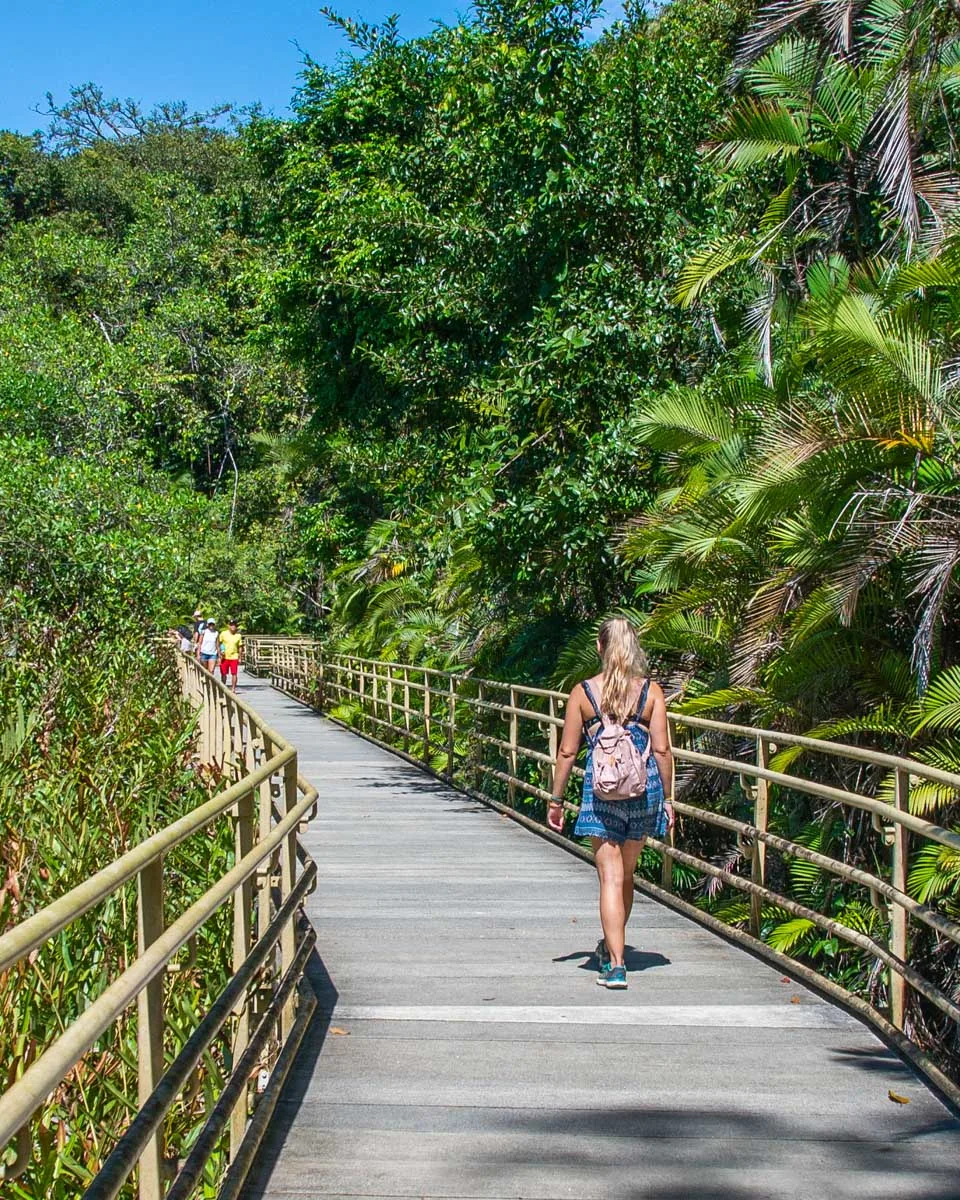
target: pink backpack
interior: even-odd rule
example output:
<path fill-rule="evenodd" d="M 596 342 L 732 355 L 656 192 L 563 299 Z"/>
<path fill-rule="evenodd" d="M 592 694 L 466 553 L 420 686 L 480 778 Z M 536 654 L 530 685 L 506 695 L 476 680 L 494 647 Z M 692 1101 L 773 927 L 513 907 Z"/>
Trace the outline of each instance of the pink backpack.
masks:
<path fill-rule="evenodd" d="M 650 738 L 648 733 L 644 748 L 639 750 L 626 724 L 638 720 L 644 709 L 649 687 L 648 679 L 642 690 L 635 716 L 622 723 L 611 720 L 606 722 L 588 684 L 584 682 L 584 689 L 601 723 L 599 731 L 591 741 L 593 769 L 593 793 L 599 799 L 609 801 L 625 800 L 642 796 L 647 790 L 647 763 L 650 752 Z"/>

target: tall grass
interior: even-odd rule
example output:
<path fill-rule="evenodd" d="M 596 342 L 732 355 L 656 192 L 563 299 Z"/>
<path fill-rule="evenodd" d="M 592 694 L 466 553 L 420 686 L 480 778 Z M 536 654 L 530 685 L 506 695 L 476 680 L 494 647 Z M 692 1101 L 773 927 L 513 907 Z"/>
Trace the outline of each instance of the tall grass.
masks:
<path fill-rule="evenodd" d="M 61 895 L 147 836 L 205 800 L 216 781 L 199 774 L 193 756 L 193 716 L 181 699 L 173 665 L 135 630 L 123 635 L 7 619 L 0 612 L 0 928 L 3 932 Z M 0 978 L 0 1064 L 9 1064 L 6 1087 L 106 986 L 136 955 L 136 910 L 133 886 L 119 891 Z M 67 1200 L 92 1178 L 137 1106 L 135 1005 L 91 1050 L 45 1104 L 32 1124 L 33 1158 L 26 1172 L 6 1187 L 3 1194 L 23 1200 Z M 230 912 L 219 911 L 198 936 L 195 959 L 165 978 L 168 1062 L 229 976 Z M 164 867 L 168 921 L 181 913 L 232 861 L 232 831 L 227 819 L 170 853 Z M 220 1043 L 209 1053 L 167 1121 L 168 1152 L 182 1156 L 199 1124 L 212 1090 L 218 1089 L 229 1050 Z M 218 1163 L 212 1162 L 208 1187 L 212 1186 Z"/>

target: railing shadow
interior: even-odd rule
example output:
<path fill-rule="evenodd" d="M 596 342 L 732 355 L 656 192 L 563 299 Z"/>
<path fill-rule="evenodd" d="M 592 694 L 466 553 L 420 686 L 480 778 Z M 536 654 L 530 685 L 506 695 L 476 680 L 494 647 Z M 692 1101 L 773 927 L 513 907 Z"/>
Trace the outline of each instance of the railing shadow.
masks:
<path fill-rule="evenodd" d="M 913 1080 L 914 1073 L 894 1050 L 880 1046 L 868 1049 L 860 1048 L 835 1048 L 832 1052 L 836 1059 L 848 1066 L 866 1073 L 882 1072 L 886 1075 L 895 1073 L 906 1080 Z M 960 1195 L 960 1186 L 957 1193 Z"/>

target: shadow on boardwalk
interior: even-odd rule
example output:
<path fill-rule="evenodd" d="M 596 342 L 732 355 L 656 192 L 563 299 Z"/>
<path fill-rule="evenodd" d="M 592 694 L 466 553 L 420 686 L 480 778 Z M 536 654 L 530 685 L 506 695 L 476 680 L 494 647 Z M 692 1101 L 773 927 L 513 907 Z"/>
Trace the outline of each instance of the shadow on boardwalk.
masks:
<path fill-rule="evenodd" d="M 655 968 L 669 966 L 671 962 L 669 958 L 658 952 L 641 951 L 630 945 L 624 947 L 624 964 L 628 972 L 632 975 Z M 552 957 L 552 961 L 558 963 L 577 962 L 578 968 L 592 973 L 597 971 L 598 965 L 595 949 L 577 950 L 561 956 Z"/>
<path fill-rule="evenodd" d="M 799 1140 L 795 1122 L 741 1110 L 731 1103 L 730 1107 L 678 1108 L 643 1105 L 590 1110 L 511 1112 L 500 1128 L 503 1137 L 533 1139 L 538 1148 L 536 1162 L 545 1179 L 559 1180 L 581 1174 L 585 1166 L 607 1180 L 620 1179 L 620 1186 L 612 1184 L 609 1194 L 620 1200 L 763 1200 L 782 1194 L 767 1182 L 751 1183 L 751 1177 L 770 1166 L 767 1149 Z M 838 1185 L 823 1192 L 811 1178 L 809 1191 L 800 1182 L 794 1195 L 824 1200 L 847 1195 L 842 1179 L 882 1175 L 883 1185 L 877 1197 L 922 1196 L 927 1200 L 959 1200 L 960 1179 L 944 1177 L 944 1161 L 938 1154 L 931 1160 L 925 1153 L 926 1140 L 955 1133 L 956 1124 L 948 1118 L 915 1130 L 904 1141 L 850 1138 L 839 1131 L 830 1148 L 830 1173 Z M 507 1195 L 507 1191 L 488 1190 L 498 1175 L 511 1179 L 515 1168 L 530 1165 L 529 1142 L 516 1153 L 506 1148 L 484 1163 L 461 1164 L 465 1187 L 487 1184 L 483 1191 L 467 1191 L 468 1195 Z M 737 1174 L 739 1179 L 694 1185 L 690 1182 L 715 1172 L 719 1175 Z M 581 1148 L 584 1138 L 591 1142 L 587 1156 Z M 813 1169 L 819 1166 L 813 1153 L 808 1164 Z M 496 1130 L 496 1119 L 487 1127 Z"/>

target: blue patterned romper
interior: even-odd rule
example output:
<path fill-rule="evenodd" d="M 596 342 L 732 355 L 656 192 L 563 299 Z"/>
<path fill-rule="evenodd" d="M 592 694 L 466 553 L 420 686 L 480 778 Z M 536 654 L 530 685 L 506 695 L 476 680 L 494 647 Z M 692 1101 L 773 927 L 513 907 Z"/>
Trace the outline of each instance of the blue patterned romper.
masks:
<path fill-rule="evenodd" d="M 593 754 L 596 738 L 590 727 L 601 727 L 603 723 L 599 706 L 587 681 L 581 684 L 596 714 L 583 724 L 588 746 L 581 806 L 573 835 L 580 837 L 595 837 L 621 845 L 627 840 L 639 840 L 647 836 L 662 838 L 667 830 L 667 817 L 663 787 L 655 757 L 651 753 L 647 762 L 647 789 L 643 795 L 626 800 L 607 801 L 596 798 L 593 792 Z M 643 685 L 635 715 L 624 723 L 636 745 L 642 752 L 651 736 L 641 716 L 648 696 L 649 679 Z"/>

